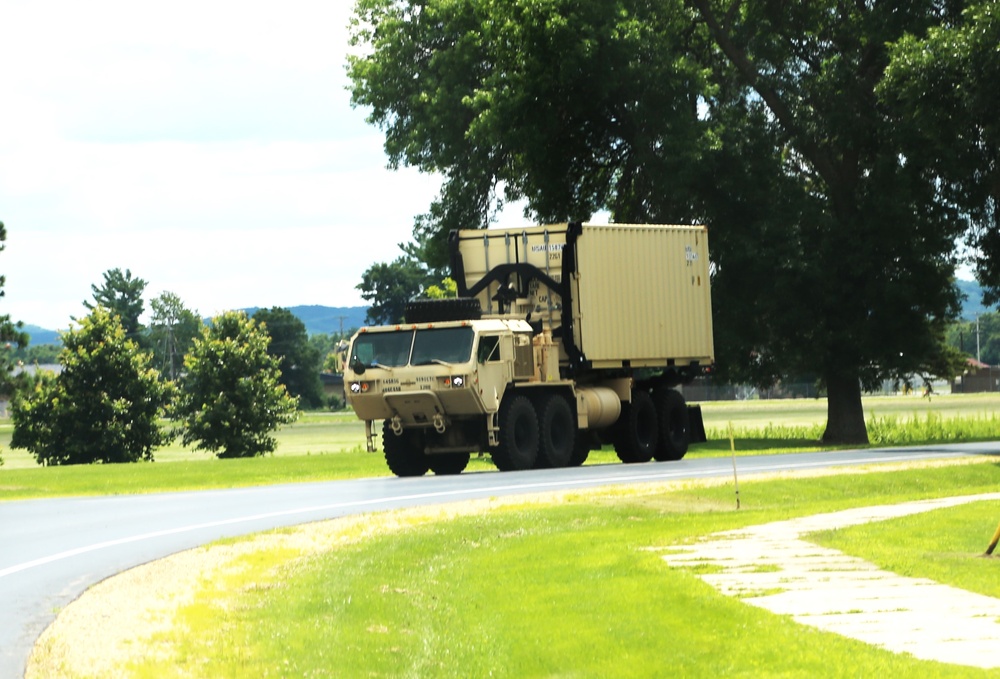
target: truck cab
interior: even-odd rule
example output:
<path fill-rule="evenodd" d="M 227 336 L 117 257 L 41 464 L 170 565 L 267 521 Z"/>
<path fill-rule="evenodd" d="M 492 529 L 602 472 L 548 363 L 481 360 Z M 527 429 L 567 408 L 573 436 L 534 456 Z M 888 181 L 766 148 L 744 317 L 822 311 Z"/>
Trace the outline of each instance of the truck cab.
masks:
<path fill-rule="evenodd" d="M 527 322 L 518 320 L 485 319 L 399 325 L 362 329 L 353 337 L 345 369 L 346 397 L 357 415 L 369 425 L 366 430 L 369 451 L 375 448 L 370 422 L 383 420 L 397 437 L 405 429 L 424 429 L 437 436 L 425 436 L 425 452 L 475 452 L 483 449 L 482 433 L 489 429 L 481 423 L 498 412 L 505 390 L 517 378 L 533 373 L 531 347 L 533 330 Z"/>

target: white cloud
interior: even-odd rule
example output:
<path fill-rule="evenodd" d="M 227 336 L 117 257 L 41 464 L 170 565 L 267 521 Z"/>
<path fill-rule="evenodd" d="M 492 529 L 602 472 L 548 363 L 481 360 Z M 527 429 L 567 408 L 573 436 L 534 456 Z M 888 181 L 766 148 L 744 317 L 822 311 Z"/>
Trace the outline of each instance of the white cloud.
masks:
<path fill-rule="evenodd" d="M 363 124 L 364 112 L 350 109 L 344 70 L 350 2 L 294 0 L 281 3 L 190 1 L 156 4 L 99 0 L 93 2 L 0 0 L 5 37 L 0 43 L 0 89 L 4 94 L 0 147 L 0 216 L 8 228 L 7 250 L 0 256 L 0 271 L 8 277 L 0 313 L 44 327 L 65 327 L 107 269 L 121 267 L 148 281 L 147 298 L 169 289 L 205 315 L 233 307 L 307 304 L 362 305 L 355 286 L 372 262 L 393 260 L 399 253 L 396 244 L 409 239 L 414 215 L 425 211 L 437 190 L 437 180 L 413 171 L 386 171 L 379 132 Z"/>

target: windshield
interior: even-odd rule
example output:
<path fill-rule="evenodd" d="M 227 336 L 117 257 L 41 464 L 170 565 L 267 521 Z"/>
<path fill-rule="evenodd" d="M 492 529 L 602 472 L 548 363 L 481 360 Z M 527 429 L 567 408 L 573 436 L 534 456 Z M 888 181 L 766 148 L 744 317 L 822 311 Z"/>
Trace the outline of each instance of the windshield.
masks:
<path fill-rule="evenodd" d="M 470 327 L 446 328 L 417 330 L 410 364 L 417 365 L 424 365 L 435 362 L 456 363 L 464 363 L 470 360 L 474 336 L 471 326 Z"/>
<path fill-rule="evenodd" d="M 474 333 L 471 327 L 440 328 L 406 331 L 362 334 L 356 339 L 352 348 L 350 363 L 371 367 L 395 368 L 407 365 L 426 365 L 436 363 L 464 363 L 470 360 L 474 338 Z"/>
<path fill-rule="evenodd" d="M 359 363 L 366 367 L 398 367 L 406 365 L 412 341 L 412 332 L 391 332 L 387 333 L 371 333 L 360 335 L 354 342 L 350 363 L 354 365 Z"/>

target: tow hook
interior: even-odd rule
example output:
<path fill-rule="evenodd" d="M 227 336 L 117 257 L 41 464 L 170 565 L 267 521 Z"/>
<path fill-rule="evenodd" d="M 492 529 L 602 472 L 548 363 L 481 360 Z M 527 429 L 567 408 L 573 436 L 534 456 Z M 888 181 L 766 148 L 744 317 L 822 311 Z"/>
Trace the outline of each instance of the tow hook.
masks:
<path fill-rule="evenodd" d="M 436 413 L 433 418 L 433 425 L 435 429 L 438 433 L 444 433 L 446 429 L 445 421 L 443 417 L 440 413 Z"/>
<path fill-rule="evenodd" d="M 396 414 L 391 420 L 391 428 L 395 435 L 401 435 L 403 430 L 402 420 L 400 416 Z"/>

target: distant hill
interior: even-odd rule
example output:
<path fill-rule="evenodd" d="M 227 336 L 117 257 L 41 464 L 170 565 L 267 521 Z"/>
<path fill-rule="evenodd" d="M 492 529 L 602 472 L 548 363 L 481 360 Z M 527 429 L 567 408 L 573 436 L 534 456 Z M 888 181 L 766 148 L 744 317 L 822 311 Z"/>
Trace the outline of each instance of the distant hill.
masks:
<path fill-rule="evenodd" d="M 301 305 L 288 307 L 289 311 L 303 322 L 309 335 L 320 334 L 339 334 L 341 330 L 345 333 L 365 325 L 365 318 L 368 307 L 330 307 L 318 305 Z M 260 307 L 252 307 L 243 309 L 249 316 L 255 313 Z"/>
<path fill-rule="evenodd" d="M 59 344 L 60 342 L 58 331 L 45 329 L 35 325 L 25 324 L 22 329 L 30 336 L 30 345 Z"/>
<path fill-rule="evenodd" d="M 982 301 L 982 287 L 975 281 L 961 280 L 957 280 L 956 285 L 965 297 L 962 302 L 962 308 L 961 317 L 963 320 L 970 321 L 982 314 L 995 311 L 995 309 L 987 308 Z"/>

